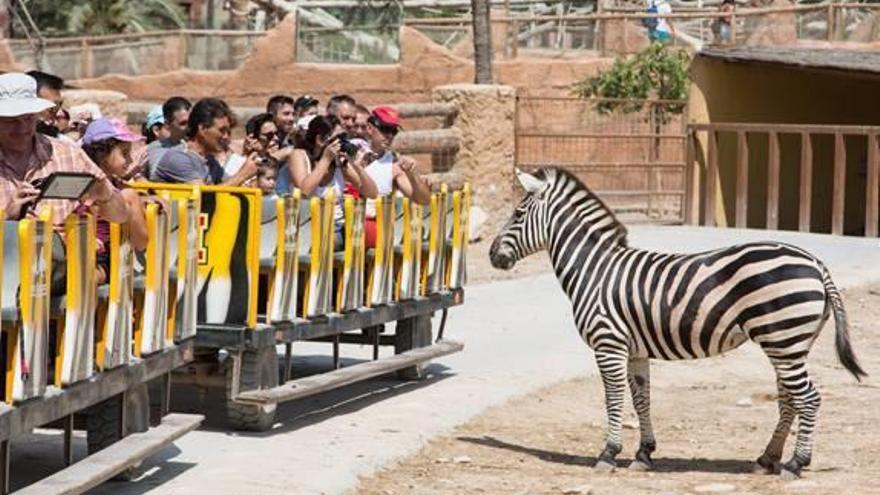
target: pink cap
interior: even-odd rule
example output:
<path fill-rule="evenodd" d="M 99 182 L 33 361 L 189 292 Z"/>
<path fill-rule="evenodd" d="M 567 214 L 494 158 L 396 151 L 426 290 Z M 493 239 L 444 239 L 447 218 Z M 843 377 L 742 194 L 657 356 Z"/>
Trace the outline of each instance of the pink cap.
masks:
<path fill-rule="evenodd" d="M 126 142 L 137 142 L 143 140 L 143 137 L 132 132 L 123 121 L 116 118 L 101 118 L 93 121 L 87 127 L 82 139 L 83 144 L 88 145 L 111 138 Z"/>

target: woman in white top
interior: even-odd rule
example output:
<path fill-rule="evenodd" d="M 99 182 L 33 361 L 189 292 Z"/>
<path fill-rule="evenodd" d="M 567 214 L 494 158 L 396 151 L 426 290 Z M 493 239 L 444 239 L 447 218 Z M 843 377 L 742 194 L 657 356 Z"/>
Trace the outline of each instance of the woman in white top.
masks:
<path fill-rule="evenodd" d="M 291 157 L 291 165 L 289 169 L 293 185 L 299 189 L 305 197 L 325 197 L 328 192 L 332 190 L 336 196 L 335 216 L 337 233 L 341 232 L 342 224 L 344 217 L 342 209 L 343 197 L 346 181 L 365 198 L 374 198 L 378 195 L 376 185 L 363 168 L 367 152 L 360 149 L 352 160 L 341 151 L 341 142 L 338 138 L 343 131 L 335 118 L 323 116 L 318 116 L 312 119 L 306 132 L 304 141 L 305 149 L 295 149 Z"/>

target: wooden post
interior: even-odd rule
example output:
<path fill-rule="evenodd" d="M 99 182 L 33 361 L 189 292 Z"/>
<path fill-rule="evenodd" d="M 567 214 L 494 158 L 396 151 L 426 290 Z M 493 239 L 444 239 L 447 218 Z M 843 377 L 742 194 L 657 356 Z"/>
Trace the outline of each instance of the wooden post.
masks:
<path fill-rule="evenodd" d="M 870 237 L 878 237 L 878 208 L 880 208 L 880 191 L 877 190 L 880 188 L 880 153 L 878 149 L 880 135 L 875 133 L 867 135 L 867 144 L 868 148 L 867 157 L 866 211 L 865 220 L 865 236 Z"/>
<path fill-rule="evenodd" d="M 516 59 L 518 56 L 518 46 L 519 24 L 519 20 L 514 20 L 512 24 L 513 28 L 512 46 L 511 49 L 512 58 Z"/>
<path fill-rule="evenodd" d="M 744 229 L 747 225 L 748 187 L 748 149 L 747 136 L 745 131 L 737 131 L 737 166 L 735 218 L 735 227 Z"/>
<path fill-rule="evenodd" d="M 845 193 L 846 165 L 846 159 L 845 136 L 839 132 L 834 135 L 835 144 L 834 149 L 833 189 L 832 204 L 832 234 L 839 235 L 843 235 L 844 225 Z"/>
<path fill-rule="evenodd" d="M 70 414 L 62 419 L 64 428 L 63 433 L 64 462 L 64 466 L 67 467 L 73 464 L 74 456 L 73 436 L 74 424 L 74 415 Z"/>
<path fill-rule="evenodd" d="M 0 495 L 6 495 L 10 493 L 10 478 L 11 474 L 10 470 L 11 458 L 11 440 L 8 439 L 0 442 Z"/>
<path fill-rule="evenodd" d="M 696 159 L 696 148 L 698 144 L 695 130 L 689 129 L 686 135 L 686 161 L 685 165 L 686 179 L 686 190 L 684 219 L 686 224 L 691 225 L 699 225 L 700 188 L 700 173 L 699 166 Z"/>
<path fill-rule="evenodd" d="M 827 27 L 826 32 L 828 42 L 834 41 L 835 37 L 835 13 L 834 4 L 829 2 L 827 6 Z"/>
<path fill-rule="evenodd" d="M 717 183 L 718 179 L 718 161 L 717 138 L 716 131 L 711 128 L 708 131 L 708 155 L 706 181 L 705 208 L 704 226 L 716 226 L 716 220 L 715 216 L 716 212 Z"/>
<path fill-rule="evenodd" d="M 812 150 L 811 137 L 808 132 L 801 132 L 801 152 L 800 175 L 799 210 L 799 230 L 803 232 L 810 232 L 812 191 L 812 168 L 813 154 Z"/>
<path fill-rule="evenodd" d="M 769 152 L 768 161 L 768 180 L 767 203 L 767 229 L 776 230 L 778 228 L 780 173 L 780 154 L 778 133 L 775 131 L 768 132 L 768 148 Z"/>
<path fill-rule="evenodd" d="M 731 45 L 735 45 L 737 40 L 737 24 L 736 13 L 732 11 L 730 18 L 731 33 L 730 42 Z"/>
<path fill-rule="evenodd" d="M 81 62 L 80 67 L 81 71 L 80 77 L 85 79 L 93 77 L 94 69 L 94 55 L 87 40 L 83 39 L 81 42 Z"/>

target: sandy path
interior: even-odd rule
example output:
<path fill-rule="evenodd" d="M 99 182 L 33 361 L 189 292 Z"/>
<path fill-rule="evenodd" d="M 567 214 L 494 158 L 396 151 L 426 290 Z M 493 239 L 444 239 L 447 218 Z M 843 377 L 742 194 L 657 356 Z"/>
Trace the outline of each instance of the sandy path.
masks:
<path fill-rule="evenodd" d="M 610 474 L 598 474 L 590 468 L 602 446 L 605 420 L 599 377 L 570 380 L 492 409 L 448 435 L 433 441 L 421 452 L 363 481 L 356 494 L 450 494 L 473 493 L 512 494 L 635 494 L 653 493 L 826 494 L 843 490 L 853 494 L 880 493 L 880 438 L 874 420 L 880 400 L 880 335 L 876 323 L 880 318 L 880 285 L 848 291 L 845 295 L 856 352 L 871 376 L 860 385 L 836 362 L 831 325 L 825 328 L 810 356 L 810 371 L 824 395 L 812 464 L 801 480 L 786 484 L 774 476 L 751 474 L 752 461 L 760 454 L 776 422 L 775 387 L 767 360 L 756 347 L 749 346 L 719 358 L 690 362 L 655 362 L 652 366 L 653 417 L 658 443 L 655 473 L 637 473 L 622 469 Z M 622 467 L 630 462 L 639 438 L 634 415 L 628 401 L 624 451 L 620 457 Z M 791 435 L 786 451 L 786 459 L 795 441 Z"/>

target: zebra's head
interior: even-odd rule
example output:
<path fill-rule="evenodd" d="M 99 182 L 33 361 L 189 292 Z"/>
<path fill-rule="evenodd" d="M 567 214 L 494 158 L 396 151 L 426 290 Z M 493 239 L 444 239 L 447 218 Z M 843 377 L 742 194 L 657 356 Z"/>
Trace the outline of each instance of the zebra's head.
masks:
<path fill-rule="evenodd" d="M 610 245 L 627 246 L 627 231 L 604 202 L 576 177 L 563 169 L 545 168 L 533 175 L 517 171 L 517 177 L 527 193 L 517 206 L 512 216 L 494 241 L 489 253 L 493 267 L 506 270 L 512 268 L 517 261 L 540 250 L 549 249 L 553 259 L 554 249 L 550 244 L 550 238 L 556 240 L 573 236 L 587 236 L 596 240 L 583 245 Z M 562 235 L 558 232 L 554 234 L 554 229 L 559 229 L 561 225 L 578 225 L 577 229 Z M 571 255 L 558 249 L 555 254 L 562 256 Z M 562 224 L 563 219 L 572 220 Z"/>
<path fill-rule="evenodd" d="M 543 197 L 549 188 L 552 181 L 548 175 L 555 171 L 551 169 L 542 169 L 537 176 L 516 170 L 517 178 L 527 193 L 518 204 L 509 220 L 492 243 L 489 254 L 493 267 L 505 270 L 511 269 L 517 261 L 547 247 L 547 230 L 544 224 L 546 202 Z"/>

